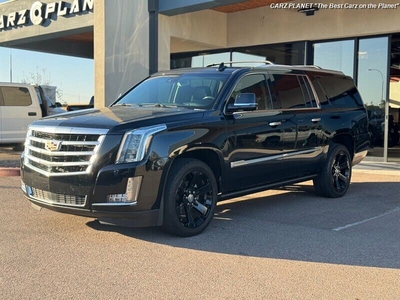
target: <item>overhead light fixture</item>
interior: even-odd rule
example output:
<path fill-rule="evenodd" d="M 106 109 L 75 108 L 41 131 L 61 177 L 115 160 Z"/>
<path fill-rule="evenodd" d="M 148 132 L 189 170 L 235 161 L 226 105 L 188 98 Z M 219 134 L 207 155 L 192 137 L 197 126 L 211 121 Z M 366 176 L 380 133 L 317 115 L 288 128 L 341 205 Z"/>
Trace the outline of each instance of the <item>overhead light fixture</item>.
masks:
<path fill-rule="evenodd" d="M 307 16 L 310 16 L 314 15 L 315 11 L 318 11 L 319 9 L 316 5 L 312 5 L 314 6 L 308 8 L 304 8 L 298 9 L 298 12 L 303 13 Z"/>

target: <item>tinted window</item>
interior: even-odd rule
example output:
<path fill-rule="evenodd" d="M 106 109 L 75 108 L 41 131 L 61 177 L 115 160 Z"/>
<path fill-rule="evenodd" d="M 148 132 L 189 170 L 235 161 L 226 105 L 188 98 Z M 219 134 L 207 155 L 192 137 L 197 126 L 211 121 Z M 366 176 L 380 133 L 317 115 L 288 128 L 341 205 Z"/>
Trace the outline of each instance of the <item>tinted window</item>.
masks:
<path fill-rule="evenodd" d="M 232 94 L 230 99 L 236 99 L 237 95 L 241 93 L 252 93 L 256 95 L 256 100 L 258 104 L 258 110 L 263 110 L 271 108 L 271 104 L 265 78 L 265 76 L 261 74 L 252 74 L 254 75 L 249 75 L 242 78 L 237 84 Z"/>
<path fill-rule="evenodd" d="M 322 76 L 317 76 L 319 81 L 330 101 L 333 106 L 346 108 L 347 107 L 358 107 L 363 105 L 360 95 L 354 84 L 353 80 L 349 77 L 343 76 L 330 75 Z"/>
<path fill-rule="evenodd" d="M 307 108 L 316 106 L 315 102 L 315 98 L 313 93 L 310 87 L 307 77 L 303 75 L 281 74 L 272 74 L 270 78 L 270 82 L 272 97 L 273 109 L 288 109 Z"/>
<path fill-rule="evenodd" d="M 4 106 L 28 106 L 32 104 L 30 94 L 28 89 L 23 87 L 1 87 L 2 97 L 3 95 Z"/>

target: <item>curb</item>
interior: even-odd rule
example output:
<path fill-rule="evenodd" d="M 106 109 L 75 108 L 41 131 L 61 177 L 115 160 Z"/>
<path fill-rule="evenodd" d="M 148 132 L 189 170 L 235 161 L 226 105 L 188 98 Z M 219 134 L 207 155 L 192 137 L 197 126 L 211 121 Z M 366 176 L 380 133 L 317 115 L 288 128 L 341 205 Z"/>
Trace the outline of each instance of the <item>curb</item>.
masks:
<path fill-rule="evenodd" d="M 20 176 L 20 168 L 15 167 L 11 168 L 6 168 L 0 167 L 0 177 L 18 176 Z"/>

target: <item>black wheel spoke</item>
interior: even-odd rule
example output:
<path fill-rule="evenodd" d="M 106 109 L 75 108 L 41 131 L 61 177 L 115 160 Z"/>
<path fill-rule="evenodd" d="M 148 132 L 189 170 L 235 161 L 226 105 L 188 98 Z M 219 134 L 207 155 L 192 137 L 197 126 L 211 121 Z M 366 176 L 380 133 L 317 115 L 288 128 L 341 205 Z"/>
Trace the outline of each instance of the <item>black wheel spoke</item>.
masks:
<path fill-rule="evenodd" d="M 348 182 L 348 177 L 342 174 L 339 174 L 339 179 L 341 179 L 346 185 Z"/>
<path fill-rule="evenodd" d="M 188 186 L 189 189 L 197 189 L 201 184 L 201 177 L 202 173 L 198 172 L 193 172 L 192 174 L 193 176 Z"/>
<path fill-rule="evenodd" d="M 334 180 L 336 188 L 339 192 L 341 189 L 341 188 L 339 180 L 336 176 Z"/>
<path fill-rule="evenodd" d="M 199 202 L 196 202 L 193 207 L 194 208 L 197 210 L 204 216 L 207 214 L 208 210 L 208 208 L 206 206 Z"/>
<path fill-rule="evenodd" d="M 195 196 L 202 195 L 204 195 L 212 191 L 212 186 L 208 183 L 202 187 L 195 190 L 194 193 Z"/>
<path fill-rule="evenodd" d="M 349 166 L 347 161 L 346 161 L 341 164 L 339 166 L 341 170 L 345 170 L 349 169 Z"/>
<path fill-rule="evenodd" d="M 192 210 L 190 206 L 186 206 L 185 208 L 186 214 L 186 221 L 187 221 L 186 225 L 187 227 L 191 227 L 192 228 L 196 226 L 195 223 L 191 210 Z"/>

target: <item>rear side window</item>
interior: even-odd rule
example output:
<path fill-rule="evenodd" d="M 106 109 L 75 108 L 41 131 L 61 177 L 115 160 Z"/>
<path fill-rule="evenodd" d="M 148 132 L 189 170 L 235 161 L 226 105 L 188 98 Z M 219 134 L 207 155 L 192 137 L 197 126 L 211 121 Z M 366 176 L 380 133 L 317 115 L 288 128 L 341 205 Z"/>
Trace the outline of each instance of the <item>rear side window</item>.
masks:
<path fill-rule="evenodd" d="M 0 89 L 2 96 L 4 106 L 28 106 L 32 104 L 32 102 L 29 91 L 27 88 L 23 87 L 1 87 Z"/>
<path fill-rule="evenodd" d="M 303 75 L 287 74 L 271 74 L 269 82 L 272 96 L 273 109 L 290 109 L 309 108 L 316 107 L 316 102 L 314 94 L 311 88 L 307 77 Z"/>
<path fill-rule="evenodd" d="M 317 77 L 319 82 L 326 94 L 332 106 L 341 108 L 345 108 L 362 107 L 363 103 L 360 95 L 357 89 L 354 84 L 353 80 L 349 77 L 345 76 L 333 75 L 329 74 L 327 75 L 318 75 Z"/>

